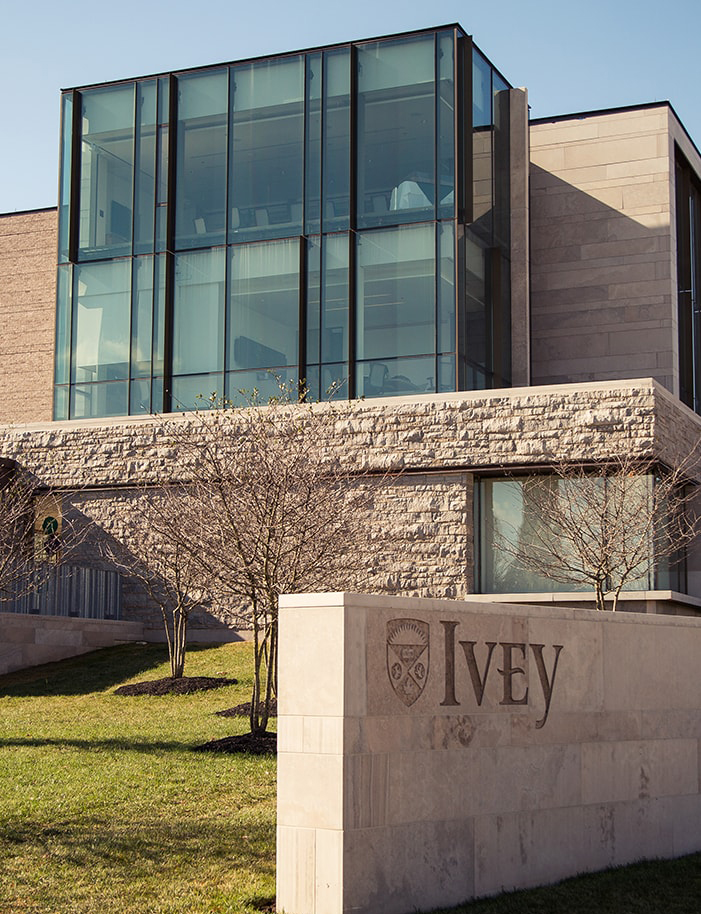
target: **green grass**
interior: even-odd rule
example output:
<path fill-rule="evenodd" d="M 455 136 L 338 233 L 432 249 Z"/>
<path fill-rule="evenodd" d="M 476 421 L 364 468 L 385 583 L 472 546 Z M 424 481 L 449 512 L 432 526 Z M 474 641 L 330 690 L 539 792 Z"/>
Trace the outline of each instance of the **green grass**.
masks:
<path fill-rule="evenodd" d="M 247 731 L 246 719 L 216 717 L 215 712 L 245 701 L 250 696 L 250 645 L 238 644 L 189 651 L 186 675 L 226 675 L 238 678 L 239 685 L 189 696 L 115 697 L 113 688 L 124 683 L 169 675 L 165 651 L 155 646 L 128 645 L 0 678 L 0 912 L 35 914 L 225 914 L 257 911 L 274 896 L 275 763 L 272 758 L 196 753 L 191 748 L 210 739 Z"/>
<path fill-rule="evenodd" d="M 701 854 L 696 854 L 676 860 L 644 862 L 599 873 L 578 876 L 553 886 L 503 894 L 494 898 L 474 902 L 433 914 L 698 914 L 701 910 Z"/>
<path fill-rule="evenodd" d="M 128 645 L 0 678 L 0 914 L 243 914 L 262 910 L 274 897 L 275 764 L 273 759 L 192 752 L 192 747 L 208 740 L 247 730 L 247 720 L 217 717 L 214 712 L 248 700 L 250 689 L 251 645 L 239 644 L 189 651 L 186 675 L 229 675 L 240 680 L 237 686 L 188 696 L 123 698 L 112 693 L 119 684 L 168 675 L 165 651 L 155 646 Z M 572 879 L 552 887 L 511 893 L 461 906 L 443 914 L 695 914 L 701 910 L 701 853 L 675 861 L 647 863 Z"/>

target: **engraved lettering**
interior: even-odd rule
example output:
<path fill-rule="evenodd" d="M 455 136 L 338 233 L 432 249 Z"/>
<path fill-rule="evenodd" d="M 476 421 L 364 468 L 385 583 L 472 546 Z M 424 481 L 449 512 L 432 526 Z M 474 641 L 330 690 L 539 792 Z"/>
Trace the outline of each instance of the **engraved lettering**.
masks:
<path fill-rule="evenodd" d="M 455 691 L 455 633 L 458 623 L 453 621 L 440 621 L 444 628 L 445 682 L 445 690 L 444 699 L 441 703 L 441 706 L 457 706 L 459 703 L 456 698 Z"/>
<path fill-rule="evenodd" d="M 488 653 L 484 669 L 484 672 L 481 676 L 475 655 L 475 647 L 478 642 L 472 641 L 459 641 L 462 647 L 464 652 L 475 696 L 478 706 L 482 705 L 485 687 L 496 642 L 486 642 L 488 649 Z"/>
<path fill-rule="evenodd" d="M 512 653 L 515 649 L 520 651 L 524 660 L 526 657 L 526 645 L 522 643 L 501 642 L 501 646 L 503 655 L 503 669 L 498 669 L 498 671 L 503 678 L 503 698 L 500 702 L 501 705 L 527 705 L 529 690 L 527 686 L 524 695 L 520 698 L 514 698 L 514 688 L 513 677 L 520 674 L 525 676 L 525 671 L 524 667 L 513 666 L 513 662 Z"/>
<path fill-rule="evenodd" d="M 532 644 L 530 646 L 533 653 L 545 701 L 545 709 L 544 716 L 535 723 L 536 730 L 542 728 L 546 723 L 549 711 L 560 654 L 564 645 L 553 645 L 555 652 L 555 657 L 552 670 L 552 674 L 549 678 L 543 656 L 544 644 Z"/>

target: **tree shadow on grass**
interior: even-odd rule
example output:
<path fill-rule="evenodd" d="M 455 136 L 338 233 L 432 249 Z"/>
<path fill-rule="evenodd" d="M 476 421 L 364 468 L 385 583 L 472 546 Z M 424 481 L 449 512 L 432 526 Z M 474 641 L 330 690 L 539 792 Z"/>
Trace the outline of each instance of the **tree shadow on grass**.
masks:
<path fill-rule="evenodd" d="M 104 739 L 41 738 L 20 737 L 0 739 L 0 747 L 45 748 L 76 749 L 90 752 L 113 751 L 137 751 L 145 753 L 159 753 L 165 751 L 191 751 L 197 748 L 196 744 L 173 741 L 143 741 L 120 738 Z"/>
<path fill-rule="evenodd" d="M 103 691 L 121 684 L 137 676 L 143 675 L 168 661 L 167 648 L 163 644 L 133 643 L 98 650 L 69 659 L 37 666 L 0 676 L 0 696 L 30 697 L 79 695 Z M 188 647 L 188 655 L 203 650 L 212 649 L 209 645 Z"/>
<path fill-rule="evenodd" d="M 0 851 L 7 862 L 12 858 L 42 859 L 43 881 L 59 879 L 67 898 L 56 900 L 59 904 L 69 900 L 71 870 L 79 880 L 85 872 L 92 872 L 96 880 L 111 884 L 113 893 L 119 893 L 121 885 L 152 886 L 155 879 L 165 884 L 177 883 L 181 892 L 189 885 L 202 886 L 202 874 L 219 868 L 251 870 L 258 876 L 275 877 L 275 826 L 273 821 L 258 823 L 242 821 L 234 807 L 231 820 L 222 817 L 202 822 L 196 818 L 164 821 L 140 820 L 117 822 L 98 819 L 44 823 L 31 821 L 0 828 Z M 268 900 L 253 888 L 246 903 L 263 905 Z M 25 882 L 25 894 L 30 891 L 34 878 L 30 871 Z"/>

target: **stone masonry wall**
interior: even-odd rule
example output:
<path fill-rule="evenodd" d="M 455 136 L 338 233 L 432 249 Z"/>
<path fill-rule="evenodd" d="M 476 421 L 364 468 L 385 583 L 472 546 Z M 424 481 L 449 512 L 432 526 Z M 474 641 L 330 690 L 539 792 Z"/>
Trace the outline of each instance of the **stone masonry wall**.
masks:
<path fill-rule="evenodd" d="M 474 592 L 473 478 L 480 470 L 515 469 L 545 464 L 556 458 L 594 460 L 621 453 L 656 454 L 670 463 L 682 458 L 700 432 L 701 420 L 650 379 L 637 381 L 477 392 L 318 405 L 313 408 L 333 411 L 333 431 L 328 450 L 336 452 L 349 469 L 371 469 L 380 478 L 388 470 L 396 471 L 387 485 L 379 485 L 367 520 L 369 557 L 366 578 L 357 587 L 369 592 L 460 598 Z M 39 484 L 64 488 L 64 512 L 77 511 L 106 522 L 116 509 L 116 502 L 143 484 L 164 479 L 186 478 L 190 473 L 168 433 L 168 422 L 189 422 L 187 418 L 164 419 L 147 417 L 0 428 L 0 456 L 14 458 L 34 474 Z M 155 608 L 127 588 L 128 617 L 158 624 Z M 82 544 L 83 560 L 101 563 L 99 552 L 90 541 Z M 197 624 L 221 625 L 212 619 Z M 380 540 L 379 552 L 370 547 Z"/>
<path fill-rule="evenodd" d="M 677 364 L 676 265 L 674 258 L 674 152 L 671 138 L 678 123 L 667 103 L 652 107 L 585 115 L 531 123 L 531 324 L 532 382 L 541 384 L 652 376 L 673 392 L 678 392 Z"/>
<path fill-rule="evenodd" d="M 0 215 L 0 363 L 0 422 L 23 422 L 50 421 L 52 415 L 53 365 L 57 232 L 56 209 Z"/>

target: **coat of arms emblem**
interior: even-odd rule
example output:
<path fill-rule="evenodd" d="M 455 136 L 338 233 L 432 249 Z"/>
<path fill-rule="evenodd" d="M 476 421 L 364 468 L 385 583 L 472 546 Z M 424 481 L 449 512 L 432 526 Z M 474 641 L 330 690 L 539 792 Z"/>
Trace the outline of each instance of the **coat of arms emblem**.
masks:
<path fill-rule="evenodd" d="M 390 682 L 396 694 L 406 706 L 410 706 L 416 701 L 423 691 L 427 680 L 429 664 L 429 624 L 416 619 L 394 619 L 387 622 L 387 666 Z"/>

